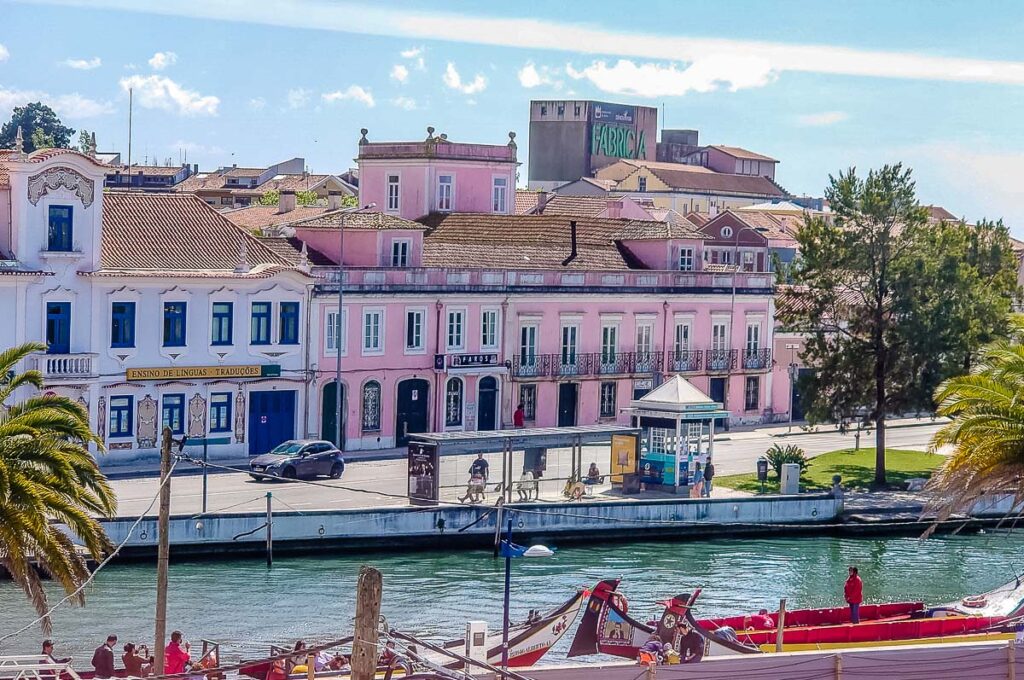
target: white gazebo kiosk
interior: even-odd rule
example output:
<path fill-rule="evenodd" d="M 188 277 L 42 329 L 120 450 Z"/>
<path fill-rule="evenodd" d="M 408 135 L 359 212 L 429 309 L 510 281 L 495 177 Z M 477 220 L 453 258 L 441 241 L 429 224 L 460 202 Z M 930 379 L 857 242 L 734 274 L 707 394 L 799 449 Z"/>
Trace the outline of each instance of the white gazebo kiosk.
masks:
<path fill-rule="evenodd" d="M 671 487 L 675 493 L 686 487 L 690 460 L 706 454 L 709 461 L 713 458 L 715 420 L 730 417 L 722 403 L 712 401 L 709 397 L 680 375 L 675 375 L 640 399 L 631 401 L 629 411 L 633 426 L 641 428 L 643 443 L 641 457 L 638 465 L 640 478 L 647 486 Z M 707 434 L 706 445 L 704 441 L 705 430 Z"/>

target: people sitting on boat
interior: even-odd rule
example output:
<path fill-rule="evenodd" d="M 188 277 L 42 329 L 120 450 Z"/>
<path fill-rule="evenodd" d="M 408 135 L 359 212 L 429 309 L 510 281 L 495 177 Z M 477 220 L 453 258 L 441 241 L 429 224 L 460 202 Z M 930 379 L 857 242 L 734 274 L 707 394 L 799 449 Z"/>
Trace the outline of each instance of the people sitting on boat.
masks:
<path fill-rule="evenodd" d="M 657 633 L 653 633 L 643 645 L 639 649 L 638 659 L 641 664 L 656 663 L 661 663 L 664 658 L 664 652 L 665 646 L 661 638 Z"/>
<path fill-rule="evenodd" d="M 767 609 L 763 608 L 759 610 L 758 614 L 749 617 L 749 623 L 747 626 L 748 629 L 757 630 L 770 630 L 775 628 L 775 623 Z"/>
<path fill-rule="evenodd" d="M 282 656 L 273 660 L 270 668 L 267 673 L 266 680 L 287 680 L 288 676 L 285 666 L 285 660 Z"/>
<path fill-rule="evenodd" d="M 326 650 L 320 650 L 314 658 L 314 667 L 315 671 L 319 672 L 330 666 L 332 659 L 332 655 Z"/>
<path fill-rule="evenodd" d="M 124 653 L 121 658 L 127 676 L 140 678 L 145 677 L 151 674 L 153 661 L 148 654 L 148 649 L 143 648 L 140 650 L 133 642 L 128 642 L 123 647 Z"/>
<path fill-rule="evenodd" d="M 42 655 L 46 658 L 48 662 L 56 664 L 64 664 L 69 663 L 72 661 L 71 657 L 63 658 L 55 658 L 53 654 L 54 650 L 54 641 L 47 639 L 42 642 Z"/>
<path fill-rule="evenodd" d="M 388 641 L 385 646 L 385 648 L 380 657 L 379 661 L 379 665 L 385 667 L 393 667 L 399 664 L 399 656 L 396 650 L 394 641 Z"/>
<path fill-rule="evenodd" d="M 327 666 L 328 670 L 345 672 L 351 670 L 350 665 L 349 658 L 341 654 L 336 654 L 330 661 Z"/>

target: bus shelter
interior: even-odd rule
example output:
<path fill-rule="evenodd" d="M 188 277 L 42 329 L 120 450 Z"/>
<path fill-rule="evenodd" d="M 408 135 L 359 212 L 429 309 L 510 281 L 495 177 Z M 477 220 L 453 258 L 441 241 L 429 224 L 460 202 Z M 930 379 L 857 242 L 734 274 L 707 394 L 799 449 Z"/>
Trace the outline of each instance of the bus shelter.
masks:
<path fill-rule="evenodd" d="M 613 425 L 531 428 L 490 431 L 423 433 L 413 435 L 408 449 L 409 499 L 411 504 L 436 504 L 440 498 L 441 464 L 443 457 L 501 453 L 500 480 L 493 473 L 488 484 L 497 485 L 506 502 L 512 502 L 514 489 L 520 474 L 513 465 L 513 453 L 522 452 L 523 470 L 542 469 L 548 451 L 552 449 L 569 449 L 571 459 L 570 470 L 565 477 L 548 478 L 544 481 L 580 481 L 583 476 L 583 446 L 607 443 L 610 447 L 610 467 L 606 473 L 614 487 L 637 476 L 640 451 L 640 431 L 637 427 Z"/>
<path fill-rule="evenodd" d="M 639 399 L 632 401 L 628 410 L 634 426 L 641 430 L 643 442 L 639 469 L 640 481 L 648 487 L 670 490 L 676 493 L 687 492 L 695 462 L 710 463 L 714 454 L 715 420 L 729 417 L 729 412 L 680 375 L 676 375 Z"/>

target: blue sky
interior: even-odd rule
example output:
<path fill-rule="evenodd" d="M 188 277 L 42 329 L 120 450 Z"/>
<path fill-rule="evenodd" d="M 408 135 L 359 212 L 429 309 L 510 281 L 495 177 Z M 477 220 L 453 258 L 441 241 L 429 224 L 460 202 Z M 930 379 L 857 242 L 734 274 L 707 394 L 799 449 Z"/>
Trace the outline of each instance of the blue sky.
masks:
<path fill-rule="evenodd" d="M 699 128 L 702 142 L 743 146 L 781 159 L 777 180 L 792 192 L 820 195 L 829 175 L 854 164 L 863 169 L 901 160 L 915 168 L 920 198 L 972 219 L 1003 217 L 1017 236 L 1024 236 L 1024 203 L 1019 197 L 1024 156 L 1024 49 L 1024 7 L 1015 2 L 749 2 L 696 1 L 612 2 L 377 2 L 361 4 L 330 0 L 48 0 L 19 2 L 0 0 L 0 118 L 13 106 L 39 98 L 52 104 L 70 126 L 96 131 L 101 150 L 127 150 L 127 87 L 135 89 L 133 157 L 177 161 L 185 154 L 204 169 L 232 163 L 259 166 L 301 155 L 314 172 L 338 172 L 352 166 L 360 128 L 367 127 L 372 140 L 418 139 L 429 124 L 457 140 L 504 143 L 509 130 L 517 131 L 525 183 L 529 99 L 590 98 L 665 107 L 667 127 Z"/>

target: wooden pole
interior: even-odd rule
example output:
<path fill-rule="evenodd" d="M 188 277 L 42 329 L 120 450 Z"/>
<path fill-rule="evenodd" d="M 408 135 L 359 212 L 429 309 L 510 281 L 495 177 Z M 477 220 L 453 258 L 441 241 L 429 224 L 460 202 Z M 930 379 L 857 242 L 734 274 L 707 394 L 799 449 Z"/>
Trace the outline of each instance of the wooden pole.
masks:
<path fill-rule="evenodd" d="M 835 661 L 834 665 L 835 671 L 835 680 L 841 680 L 842 676 L 842 659 L 841 654 L 837 653 L 835 656 Z"/>
<path fill-rule="evenodd" d="M 352 647 L 351 668 L 351 680 L 373 680 L 376 674 L 378 630 L 378 626 L 382 592 L 382 573 L 372 567 L 362 566 L 359 573 L 356 598 L 354 638 Z"/>
<path fill-rule="evenodd" d="M 1016 639 L 1012 639 L 1008 641 L 1007 650 L 1008 672 L 1007 676 L 1009 680 L 1015 680 L 1016 676 L 1015 667 L 1015 653 Z"/>
<path fill-rule="evenodd" d="M 162 433 L 160 471 L 161 486 L 159 497 L 157 581 L 154 648 L 154 674 L 163 675 L 165 667 L 165 649 L 169 554 L 169 522 L 171 491 L 170 481 L 172 433 L 169 427 L 164 427 Z"/>
<path fill-rule="evenodd" d="M 779 615 L 777 623 L 776 646 L 776 652 L 782 652 L 783 650 L 785 620 L 786 608 L 786 598 L 780 599 Z"/>
<path fill-rule="evenodd" d="M 316 655 L 309 653 L 306 660 L 307 664 L 307 680 L 315 680 L 315 671 L 316 673 L 315 665 Z"/>
<path fill-rule="evenodd" d="M 273 561 L 273 545 L 272 522 L 272 493 L 267 491 L 266 498 L 266 556 L 267 568 L 272 567 Z"/>

